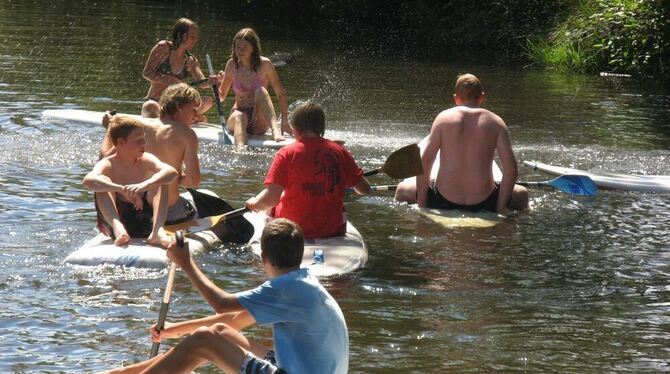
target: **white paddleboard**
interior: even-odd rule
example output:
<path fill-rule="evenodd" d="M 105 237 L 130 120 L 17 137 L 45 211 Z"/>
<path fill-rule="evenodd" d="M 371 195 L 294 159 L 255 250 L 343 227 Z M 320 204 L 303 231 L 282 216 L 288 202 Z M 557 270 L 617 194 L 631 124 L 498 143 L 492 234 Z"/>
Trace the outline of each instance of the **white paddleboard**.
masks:
<path fill-rule="evenodd" d="M 93 111 L 74 109 L 57 109 L 55 110 L 46 110 L 42 112 L 42 119 L 48 121 L 56 123 L 72 122 L 88 124 L 101 126 L 101 121 L 105 113 Z M 230 144 L 234 144 L 234 140 L 232 135 L 224 132 L 221 126 L 207 123 L 198 123 L 191 126 L 200 140 L 218 142 L 225 145 L 225 140 L 224 136 L 230 140 Z M 249 147 L 278 149 L 284 146 L 296 142 L 291 137 L 281 142 L 274 141 L 270 133 L 263 135 L 248 135 L 248 143 Z M 139 115 L 129 115 L 142 120 L 153 120 Z"/>
<path fill-rule="evenodd" d="M 670 192 L 670 176 L 656 175 L 632 175 L 611 173 L 591 172 L 579 169 L 555 166 L 534 161 L 524 161 L 525 164 L 543 172 L 553 175 L 576 174 L 589 176 L 597 186 L 602 188 L 646 192 Z"/>
<path fill-rule="evenodd" d="M 346 236 L 311 239 L 305 240 L 305 248 L 301 267 L 308 268 L 315 276 L 324 277 L 346 274 L 364 266 L 368 258 L 368 252 L 361 235 L 351 223 L 347 222 Z M 244 217 L 254 225 L 254 235 L 249 243 L 254 254 L 260 258 L 261 251 L 260 244 L 260 238 L 265 224 L 269 217 L 265 213 L 253 212 L 244 213 Z"/>
<path fill-rule="evenodd" d="M 128 246 L 122 247 L 115 246 L 112 238 L 100 233 L 65 258 L 64 262 L 70 264 L 93 266 L 104 264 L 110 264 L 130 267 L 151 268 L 164 268 L 169 261 L 167 257 L 165 249 L 153 246 L 147 244 L 145 239 L 133 238 Z M 210 229 L 187 235 L 185 239 L 189 244 L 189 249 L 192 255 L 197 256 L 221 241 Z M 184 191 L 181 195 L 192 201 L 189 193 Z M 206 190 L 198 190 L 215 196 L 213 192 Z"/>

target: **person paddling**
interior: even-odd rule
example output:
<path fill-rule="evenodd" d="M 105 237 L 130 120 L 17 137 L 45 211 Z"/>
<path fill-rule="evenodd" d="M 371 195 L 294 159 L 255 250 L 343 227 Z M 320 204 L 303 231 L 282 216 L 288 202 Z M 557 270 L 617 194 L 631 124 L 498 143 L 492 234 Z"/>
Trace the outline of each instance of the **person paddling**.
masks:
<path fill-rule="evenodd" d="M 114 154 L 101 159 L 83 179 L 83 186 L 95 192 L 96 209 L 99 230 L 114 239 L 117 246 L 125 246 L 132 237 L 147 237 L 148 244 L 166 247 L 173 241 L 163 230 L 168 204 L 168 185 L 179 177 L 176 170 L 153 155 L 145 152 L 146 137 L 143 123 L 129 116 L 118 115 L 113 118 L 109 126 L 109 137 L 116 150 Z"/>
<path fill-rule="evenodd" d="M 291 125 L 297 142 L 284 147 L 277 152 L 264 181 L 265 187 L 258 195 L 246 201 L 245 206 L 254 211 L 264 211 L 272 208 L 270 216 L 287 218 L 296 222 L 301 226 L 307 238 L 338 236 L 344 235 L 346 228 L 343 200 L 346 188 L 351 187 L 359 194 L 369 194 L 370 185 L 350 153 L 339 144 L 323 137 L 325 130 L 325 114 L 321 106 L 315 103 L 305 103 L 297 108 L 292 115 Z"/>
<path fill-rule="evenodd" d="M 278 219 L 266 224 L 261 237 L 261 256 L 265 273 L 270 279 L 253 289 L 232 294 L 218 287 L 205 275 L 186 251 L 171 246 L 167 254 L 184 272 L 205 299 L 219 315 L 172 324 L 167 323 L 161 332 L 156 331 L 155 325 L 150 329 L 153 341 L 188 334 L 184 339 L 166 353 L 140 363 L 112 370 L 108 373 L 189 373 L 197 367 L 210 362 L 228 373 L 278 374 L 283 373 L 321 373 L 340 374 L 347 373 L 349 360 L 349 341 L 347 328 L 343 313 L 336 301 L 325 289 L 308 269 L 300 267 L 304 249 L 304 236 L 298 225 L 286 219 Z M 273 328 L 274 351 L 245 337 L 239 330 L 255 323 Z"/>
<path fill-rule="evenodd" d="M 225 71 L 218 75 L 222 81 L 220 87 L 220 100 L 225 101 L 231 86 L 235 94 L 235 101 L 227 123 L 228 131 L 234 135 L 236 146 L 240 147 L 247 144 L 247 134 L 261 135 L 271 128 L 274 141 L 284 141 L 283 132 L 291 133 L 288 123 L 288 109 L 286 95 L 272 63 L 269 59 L 261 55 L 261 49 L 259 37 L 252 28 L 244 28 L 234 36 L 231 49 L 231 58 L 226 62 Z M 278 97 L 281 113 L 281 129 L 277 122 L 275 110 L 267 89 L 269 83 Z"/>
<path fill-rule="evenodd" d="M 158 102 L 164 90 L 171 85 L 185 82 L 186 76 L 190 75 L 193 80 L 197 81 L 205 79 L 197 60 L 191 51 L 196 45 L 199 39 L 199 26 L 191 20 L 186 18 L 181 18 L 175 22 L 172 32 L 172 40 L 161 40 L 153 47 L 148 58 L 143 71 L 143 77 L 150 82 L 150 87 L 142 107 L 142 117 L 157 118 L 160 114 L 160 107 Z M 204 97 L 198 107 L 195 122 L 207 122 L 204 113 L 213 105 L 213 100 L 209 97 Z M 203 82 L 200 86 L 204 88 L 209 87 L 209 84 L 219 82 L 215 76 L 208 81 Z"/>
<path fill-rule="evenodd" d="M 458 77 L 455 87 L 454 100 L 456 106 L 442 112 L 435 118 L 429 135 L 422 143 L 422 160 L 424 173 L 415 178 L 411 178 L 400 183 L 396 191 L 396 200 L 412 203 L 417 202 L 420 207 L 468 210 L 472 211 L 487 210 L 504 214 L 511 210 L 522 210 L 528 208 L 528 192 L 526 188 L 515 184 L 518 173 L 517 163 L 512 149 L 506 125 L 502 119 L 491 111 L 481 108 L 485 96 L 480 80 L 472 74 L 463 74 Z M 500 185 L 494 182 L 491 168 L 496 150 L 502 163 L 503 175 Z M 430 173 L 438 151 L 440 152 L 439 169 L 436 180 L 430 180 Z"/>

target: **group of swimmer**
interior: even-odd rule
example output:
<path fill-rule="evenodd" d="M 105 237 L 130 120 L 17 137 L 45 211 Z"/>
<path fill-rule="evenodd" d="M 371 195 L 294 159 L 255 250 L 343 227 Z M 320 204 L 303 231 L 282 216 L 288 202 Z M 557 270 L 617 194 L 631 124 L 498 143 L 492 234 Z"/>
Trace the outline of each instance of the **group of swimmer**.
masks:
<path fill-rule="evenodd" d="M 118 246 L 126 245 L 132 237 L 145 237 L 150 244 L 167 248 L 169 257 L 180 267 L 216 313 L 209 317 L 177 323 L 167 323 L 164 330 L 150 329 L 153 341 L 184 336 L 183 340 L 167 352 L 147 361 L 117 369 L 111 372 L 187 373 L 206 363 L 212 363 L 228 373 L 346 373 L 348 368 L 348 335 L 345 320 L 337 303 L 308 270 L 300 268 L 304 247 L 304 239 L 345 235 L 346 224 L 343 200 L 347 187 L 361 194 L 371 193 L 370 186 L 351 154 L 341 145 L 325 138 L 326 118 L 321 105 L 311 102 L 303 103 L 292 114 L 290 128 L 279 129 L 266 87 L 269 81 L 279 98 L 283 126 L 288 125 L 285 94 L 271 62 L 261 56 L 258 38 L 252 29 L 242 29 L 233 40 L 233 56 L 222 73 L 205 79 L 194 56 L 189 51 L 198 40 L 198 26 L 190 20 L 180 19 L 174 27 L 173 42 L 161 41 L 152 50 L 143 74 L 152 84 L 142 110 L 145 119 L 107 113 L 102 123 L 108 128 L 100 150 L 100 159 L 84 179 L 84 186 L 94 192 L 100 230 L 115 240 Z M 197 136 L 190 127 L 212 104 L 212 99 L 202 99 L 195 88 L 184 82 L 185 72 L 204 85 L 220 84 L 221 98 L 225 99 L 231 85 L 236 93 L 236 102 L 228 123 L 237 141 L 243 141 L 247 133 L 259 133 L 272 129 L 275 139 L 280 139 L 283 131 L 293 134 L 296 142 L 277 151 L 264 182 L 265 189 L 244 203 L 252 211 L 267 211 L 271 218 L 261 237 L 262 263 L 269 280 L 254 289 L 230 294 L 214 284 L 199 268 L 187 252 L 179 250 L 163 226 L 194 219 L 199 214 L 190 202 L 179 195 L 179 187 L 197 187 L 201 181 Z M 480 80 L 472 74 L 462 74 L 456 81 L 454 96 L 455 107 L 443 111 L 435 118 L 430 133 L 421 143 L 424 174 L 401 182 L 396 193 L 397 200 L 440 209 L 487 210 L 503 214 L 528 208 L 528 191 L 515 183 L 518 172 L 506 125 L 500 117 L 482 107 L 484 92 Z M 254 323 L 273 326 L 274 350 L 247 339 L 240 331 Z M 503 176 L 499 186 L 493 179 L 491 168 L 497 150 L 502 164 Z M 436 179 L 430 180 L 430 172 L 439 150 L 440 164 Z"/>

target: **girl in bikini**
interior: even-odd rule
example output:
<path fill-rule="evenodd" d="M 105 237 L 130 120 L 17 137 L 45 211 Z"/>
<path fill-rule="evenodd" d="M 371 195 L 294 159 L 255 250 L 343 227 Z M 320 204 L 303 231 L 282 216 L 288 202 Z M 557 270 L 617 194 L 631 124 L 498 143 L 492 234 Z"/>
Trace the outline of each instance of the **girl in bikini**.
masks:
<path fill-rule="evenodd" d="M 151 84 L 142 108 L 142 117 L 158 118 L 160 110 L 158 103 L 160 96 L 168 86 L 184 82 L 188 74 L 195 81 L 204 80 L 204 76 L 197 60 L 190 51 L 194 48 L 199 39 L 199 28 L 196 23 L 186 18 L 181 18 L 175 23 L 172 33 L 172 41 L 164 40 L 158 42 L 151 51 L 144 68 L 143 75 Z M 212 98 L 203 96 L 202 103 L 197 110 L 200 115 L 196 118 L 196 122 L 206 122 L 205 112 L 213 105 Z M 206 81 L 201 84 L 202 88 L 210 87 Z M 213 79 L 211 83 L 216 83 L 217 79 Z"/>
<path fill-rule="evenodd" d="M 227 125 L 230 132 L 234 134 L 235 142 L 238 147 L 246 145 L 247 141 L 247 134 L 261 135 L 271 128 L 274 141 L 284 141 L 283 132 L 292 133 L 287 120 L 287 102 L 284 89 L 270 60 L 262 55 L 259 38 L 253 29 L 246 28 L 239 31 L 233 38 L 231 56 L 227 63 L 223 73 L 223 77 L 220 87 L 220 98 L 223 102 L 232 86 L 235 96 L 235 101 Z M 271 85 L 278 99 L 281 111 L 281 129 L 277 121 L 275 110 L 267 89 L 268 83 Z"/>

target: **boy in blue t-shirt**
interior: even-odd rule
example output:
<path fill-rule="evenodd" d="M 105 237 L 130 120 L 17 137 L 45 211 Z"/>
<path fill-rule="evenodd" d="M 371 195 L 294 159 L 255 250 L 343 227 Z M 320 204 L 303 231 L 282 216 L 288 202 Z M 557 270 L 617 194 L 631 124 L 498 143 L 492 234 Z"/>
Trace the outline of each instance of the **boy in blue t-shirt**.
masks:
<path fill-rule="evenodd" d="M 304 247 L 303 233 L 299 226 L 290 220 L 279 218 L 267 223 L 261 238 L 261 256 L 265 272 L 271 278 L 254 289 L 233 294 L 220 289 L 205 276 L 186 251 L 170 246 L 168 256 L 182 268 L 201 294 L 218 314 L 200 319 L 165 325 L 165 329 L 159 333 L 151 327 L 153 341 L 190 334 L 168 352 L 145 362 L 119 369 L 115 372 L 141 371 L 148 373 L 190 373 L 194 368 L 210 362 L 228 373 L 288 373 L 292 374 L 309 373 L 346 373 L 348 369 L 348 333 L 343 315 L 337 303 L 309 271 L 300 268 Z M 254 323 L 261 325 L 272 325 L 275 351 L 247 339 L 239 330 Z"/>

